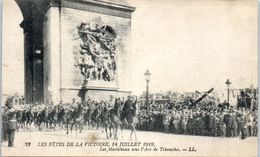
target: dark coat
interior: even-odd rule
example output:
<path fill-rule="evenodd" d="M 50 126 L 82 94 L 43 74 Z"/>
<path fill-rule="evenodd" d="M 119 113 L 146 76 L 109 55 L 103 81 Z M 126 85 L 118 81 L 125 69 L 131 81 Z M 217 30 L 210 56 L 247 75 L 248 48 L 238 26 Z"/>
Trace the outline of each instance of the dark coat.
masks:
<path fill-rule="evenodd" d="M 130 107 L 131 109 L 132 105 L 132 101 L 128 99 L 127 101 L 126 99 L 126 103 L 125 101 L 124 106 L 122 110 L 125 112 L 129 110 Z"/>
<path fill-rule="evenodd" d="M 211 115 L 210 117 L 209 115 L 209 129 L 211 129 L 216 128 L 216 118 L 215 117 Z"/>

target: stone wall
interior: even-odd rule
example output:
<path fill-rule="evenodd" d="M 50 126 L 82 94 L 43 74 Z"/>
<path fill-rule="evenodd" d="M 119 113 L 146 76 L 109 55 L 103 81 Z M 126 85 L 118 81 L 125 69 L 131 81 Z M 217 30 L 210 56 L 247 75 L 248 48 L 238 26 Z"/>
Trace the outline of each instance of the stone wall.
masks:
<path fill-rule="evenodd" d="M 61 100 L 60 97 L 60 80 L 61 82 L 60 68 L 61 64 L 60 63 L 61 59 L 60 44 L 60 35 L 59 12 L 59 8 L 54 6 L 49 8 L 46 14 L 44 22 L 43 39 L 44 39 L 43 43 L 44 47 L 44 101 L 45 103 L 49 103 L 51 101 L 58 102 Z"/>
<path fill-rule="evenodd" d="M 45 92 L 45 96 L 49 97 L 45 99 L 50 99 L 50 92 L 53 101 L 57 103 L 60 99 L 64 102 L 71 102 L 72 98 L 75 98 L 79 100 L 78 93 L 81 88 L 83 81 L 83 77 L 81 74 L 79 69 L 75 67 L 79 53 L 80 46 L 79 44 L 81 39 L 78 37 L 77 26 L 82 22 L 97 22 L 102 24 L 111 26 L 116 31 L 117 37 L 116 42 L 117 40 L 116 59 L 117 67 L 116 80 L 112 82 L 104 81 L 89 81 L 87 89 L 87 96 L 97 99 L 102 99 L 107 100 L 110 95 L 117 95 L 121 97 L 130 94 L 131 89 L 130 78 L 131 71 L 130 66 L 130 56 L 131 24 L 131 12 L 135 9 L 129 10 L 123 8 L 127 6 L 119 6 L 108 4 L 94 4 L 96 3 L 101 3 L 98 1 L 94 3 L 90 0 L 81 1 L 79 0 L 71 1 L 63 0 L 60 9 L 56 6 L 51 6 L 46 15 L 48 21 L 45 21 L 46 29 L 50 29 L 43 34 L 50 37 L 44 37 L 45 41 L 45 51 L 46 55 L 45 66 L 49 71 L 45 71 Z"/>

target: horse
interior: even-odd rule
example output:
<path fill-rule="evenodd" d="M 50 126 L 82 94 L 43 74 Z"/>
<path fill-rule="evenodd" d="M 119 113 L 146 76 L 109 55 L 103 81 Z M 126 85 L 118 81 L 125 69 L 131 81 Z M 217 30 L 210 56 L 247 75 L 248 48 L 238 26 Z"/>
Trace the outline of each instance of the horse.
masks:
<path fill-rule="evenodd" d="M 111 130 L 112 129 L 113 129 L 114 139 L 118 139 L 118 129 L 121 124 L 120 119 L 120 106 L 119 99 L 116 99 L 114 107 L 110 110 L 108 112 L 108 117 L 109 127 L 107 126 L 105 129 L 107 137 L 108 137 L 107 133 L 107 129 L 108 127 L 110 131 L 110 136 L 112 135 Z"/>
<path fill-rule="evenodd" d="M 55 129 L 57 121 L 57 107 L 55 106 L 49 113 L 47 118 L 48 120 L 48 122 L 51 128 L 52 126 L 55 132 Z M 53 127 L 52 125 L 53 123 Z"/>
<path fill-rule="evenodd" d="M 98 129 L 100 125 L 101 119 L 101 112 L 102 112 L 99 106 L 96 104 L 96 107 L 90 116 L 90 121 L 91 119 L 90 123 L 92 127 L 92 130 L 94 128 Z"/>
<path fill-rule="evenodd" d="M 103 123 L 101 123 L 105 130 L 107 140 L 108 138 L 112 136 L 110 124 L 109 119 L 109 111 L 107 107 L 105 106 L 101 114 L 101 122 Z M 108 135 L 108 128 L 110 131 L 110 135 Z"/>
<path fill-rule="evenodd" d="M 19 115 L 20 113 L 20 122 L 21 128 L 25 129 L 23 130 L 27 129 L 28 131 L 28 126 L 29 120 L 30 118 L 28 117 L 30 117 L 28 111 L 27 110 L 24 110 L 20 111 Z"/>
<path fill-rule="evenodd" d="M 27 130 L 31 128 L 31 125 L 33 121 L 33 114 L 31 109 L 31 105 L 28 111 L 27 109 L 25 112 L 26 120 L 26 126 Z"/>
<path fill-rule="evenodd" d="M 63 124 L 65 123 L 65 113 L 66 115 L 65 110 L 63 107 L 60 109 L 58 109 L 57 116 L 57 123 L 59 126 L 59 127 L 63 128 Z"/>
<path fill-rule="evenodd" d="M 78 107 L 72 115 L 72 117 L 76 131 L 76 135 L 77 133 L 77 128 L 79 128 L 79 133 L 81 133 L 83 129 L 84 123 L 84 119 L 83 115 L 84 117 L 83 110 L 84 110 L 81 104 L 80 103 Z"/>
<path fill-rule="evenodd" d="M 90 130 L 91 122 L 91 110 L 88 105 L 87 108 L 86 107 L 83 114 L 84 124 L 85 125 L 87 125 Z"/>
<path fill-rule="evenodd" d="M 39 112 L 37 118 L 38 116 L 37 121 L 37 125 L 39 128 L 39 130 L 43 130 L 42 129 L 41 125 L 43 124 L 45 128 L 48 128 L 48 116 L 49 112 L 46 106 L 42 111 Z"/>
<path fill-rule="evenodd" d="M 125 111 L 125 118 L 123 123 L 125 122 L 130 128 L 131 129 L 130 136 L 131 141 L 132 139 L 132 135 L 134 132 L 135 138 L 136 141 L 137 139 L 136 131 L 135 127 L 136 123 L 137 111 L 137 98 L 133 104 L 132 102 L 132 106 Z"/>
<path fill-rule="evenodd" d="M 106 135 L 107 138 L 112 137 L 112 129 L 113 131 L 114 139 L 118 139 L 118 131 L 120 126 L 122 131 L 121 123 L 122 124 L 121 120 L 120 122 L 121 105 L 120 99 L 116 99 L 115 102 L 114 107 L 111 109 L 107 109 L 109 108 L 105 107 L 103 112 L 102 113 L 102 121 L 105 129 Z M 108 136 L 108 128 L 110 133 Z"/>
<path fill-rule="evenodd" d="M 75 127 L 76 133 L 77 135 L 77 130 L 79 126 L 80 132 L 80 134 L 83 129 L 83 122 L 84 124 L 83 115 L 83 108 L 80 103 L 80 105 L 76 108 L 67 112 L 66 115 L 66 126 L 67 130 L 66 134 L 70 133 L 69 132 L 69 126 L 72 133 L 73 127 Z"/>

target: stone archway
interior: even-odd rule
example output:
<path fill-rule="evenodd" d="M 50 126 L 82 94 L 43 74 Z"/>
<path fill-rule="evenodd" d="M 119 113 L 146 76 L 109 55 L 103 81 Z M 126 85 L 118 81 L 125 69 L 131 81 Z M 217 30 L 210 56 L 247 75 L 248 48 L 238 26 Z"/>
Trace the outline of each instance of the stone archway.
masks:
<path fill-rule="evenodd" d="M 26 103 L 43 103 L 44 97 L 43 99 L 44 94 L 43 67 L 43 53 L 44 55 L 43 46 L 43 28 L 44 16 L 49 4 L 48 0 L 15 0 L 19 7 L 21 11 L 23 16 L 23 20 L 20 25 L 24 32 L 24 59 L 25 87 L 24 85 L 25 91 L 25 99 Z"/>
<path fill-rule="evenodd" d="M 131 93 L 130 86 L 130 65 L 129 56 L 130 52 L 131 24 L 131 14 L 136 8 L 118 3 L 114 3 L 109 0 L 96 1 L 88 0 L 15 0 L 19 7 L 23 15 L 23 20 L 20 25 L 24 31 L 25 81 L 25 97 L 26 103 L 48 103 L 52 102 L 57 103 L 60 101 L 69 102 L 76 97 L 79 99 L 78 93 L 82 85 L 83 79 L 80 74 L 80 70 L 75 68 L 78 55 L 78 49 L 80 46 L 77 29 L 79 24 L 87 20 L 89 22 L 99 19 L 102 21 L 103 25 L 110 26 L 116 30 L 119 37 L 117 45 L 118 49 L 116 55 L 112 54 L 118 66 L 115 79 L 113 81 L 95 80 L 90 80 L 87 86 L 88 91 L 88 95 L 94 99 L 107 99 L 112 95 L 116 95 L 125 96 Z"/>

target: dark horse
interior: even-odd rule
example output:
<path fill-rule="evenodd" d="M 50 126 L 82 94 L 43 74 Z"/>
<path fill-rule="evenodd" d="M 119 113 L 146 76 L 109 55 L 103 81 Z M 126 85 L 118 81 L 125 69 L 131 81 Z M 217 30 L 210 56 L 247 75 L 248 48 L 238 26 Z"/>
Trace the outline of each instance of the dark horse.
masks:
<path fill-rule="evenodd" d="M 136 141 L 137 139 L 136 131 L 135 127 L 136 123 L 137 111 L 137 98 L 132 104 L 132 106 L 127 109 L 125 110 L 127 111 L 123 111 L 125 115 L 125 119 L 123 119 L 123 123 L 125 123 L 130 127 L 131 131 L 130 135 L 130 139 L 132 139 L 132 135 L 134 132 L 135 138 Z"/>
<path fill-rule="evenodd" d="M 113 130 L 114 139 L 118 139 L 118 130 L 121 123 L 120 120 L 120 104 L 119 99 L 116 99 L 115 103 L 113 108 L 109 110 L 105 107 L 104 110 L 103 114 L 102 114 L 104 126 L 105 127 L 106 137 L 108 138 L 112 136 L 112 132 L 111 131 Z M 108 130 L 109 128 L 110 135 L 108 135 Z"/>
<path fill-rule="evenodd" d="M 20 127 L 24 129 L 24 130 L 26 129 L 28 130 L 30 128 L 33 121 L 33 116 L 32 112 L 31 107 L 29 109 L 21 110 L 16 112 L 17 120 L 20 124 L 20 126 L 18 128 Z"/>
<path fill-rule="evenodd" d="M 39 128 L 39 130 L 43 130 L 42 129 L 41 125 L 43 124 L 46 129 L 48 128 L 48 116 L 49 112 L 46 106 L 42 111 L 39 112 L 37 120 L 37 125 Z"/>
<path fill-rule="evenodd" d="M 28 111 L 27 109 L 26 113 L 25 111 L 26 119 L 26 125 L 27 129 L 30 129 L 31 125 L 33 121 L 33 113 L 31 109 L 31 105 Z"/>
<path fill-rule="evenodd" d="M 70 133 L 69 132 L 69 126 L 71 131 L 72 133 L 73 127 L 75 127 L 76 133 L 77 135 L 77 131 L 78 127 L 80 130 L 80 134 L 83 129 L 84 122 L 83 113 L 83 108 L 81 104 L 78 104 L 80 105 L 76 108 L 72 110 L 67 112 L 66 117 L 66 121 L 65 119 L 67 131 L 66 134 Z"/>
<path fill-rule="evenodd" d="M 48 122 L 51 128 L 52 127 L 53 127 L 54 131 L 56 126 L 57 120 L 57 112 L 58 114 L 57 106 L 56 106 L 51 110 L 50 111 L 48 115 Z"/>
<path fill-rule="evenodd" d="M 63 128 L 63 125 L 65 121 L 65 113 L 66 115 L 65 110 L 62 106 L 61 108 L 58 108 L 57 119 L 57 123 L 59 127 Z"/>
<path fill-rule="evenodd" d="M 90 123 L 92 127 L 92 130 L 94 128 L 98 129 L 100 125 L 101 121 L 101 112 L 102 112 L 99 105 L 98 104 L 94 105 L 96 106 L 94 110 L 90 115 L 91 120 Z"/>

